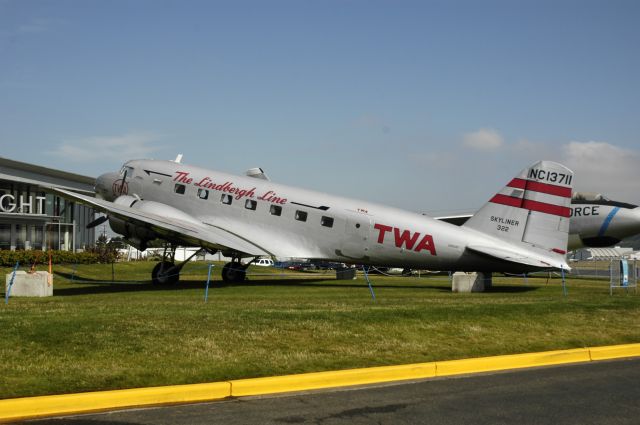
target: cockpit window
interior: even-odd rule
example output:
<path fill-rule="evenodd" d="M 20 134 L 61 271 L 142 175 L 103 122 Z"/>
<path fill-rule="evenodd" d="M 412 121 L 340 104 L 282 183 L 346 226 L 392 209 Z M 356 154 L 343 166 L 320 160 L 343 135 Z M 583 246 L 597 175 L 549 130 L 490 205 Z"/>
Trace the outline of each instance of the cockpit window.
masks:
<path fill-rule="evenodd" d="M 572 197 L 573 200 L 586 201 L 610 201 L 610 199 L 599 193 L 591 192 L 575 192 Z"/>

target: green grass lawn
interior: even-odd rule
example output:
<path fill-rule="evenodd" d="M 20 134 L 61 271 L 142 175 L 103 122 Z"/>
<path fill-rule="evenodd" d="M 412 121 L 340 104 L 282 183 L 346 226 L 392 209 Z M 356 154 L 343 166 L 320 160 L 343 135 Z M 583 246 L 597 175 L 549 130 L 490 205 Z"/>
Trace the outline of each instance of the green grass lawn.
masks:
<path fill-rule="evenodd" d="M 431 361 L 580 347 L 639 342 L 640 296 L 619 290 L 609 297 L 608 281 L 568 279 L 568 296 L 563 296 L 560 280 L 495 277 L 491 292 L 468 294 L 452 294 L 447 277 L 397 277 L 371 276 L 377 298 L 374 303 L 362 276 L 353 281 L 336 281 L 333 273 L 291 273 L 253 266 L 250 270 L 261 274 L 240 285 L 221 285 L 219 263 L 216 267 L 207 302 L 203 302 L 207 265 L 196 262 L 185 267 L 180 285 L 170 288 L 154 288 L 148 280 L 154 263 L 119 263 L 114 266 L 116 283 L 107 283 L 112 275 L 111 265 L 85 266 L 54 266 L 54 297 L 44 298 L 12 298 L 0 308 L 0 398 L 212 381 L 316 371 Z"/>

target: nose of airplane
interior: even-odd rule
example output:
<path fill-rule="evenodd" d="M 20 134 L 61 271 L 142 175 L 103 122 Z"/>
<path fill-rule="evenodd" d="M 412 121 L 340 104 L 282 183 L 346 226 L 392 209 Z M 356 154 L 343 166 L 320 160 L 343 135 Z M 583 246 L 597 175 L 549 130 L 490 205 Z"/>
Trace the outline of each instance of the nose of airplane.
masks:
<path fill-rule="evenodd" d="M 126 194 L 125 188 L 127 183 L 123 184 L 122 177 L 119 173 L 111 172 L 100 175 L 96 180 L 94 190 L 95 188 L 96 197 L 102 199 L 109 201 L 112 201 L 122 194 Z"/>
<path fill-rule="evenodd" d="M 632 210 L 631 211 L 632 220 L 630 221 L 632 222 L 631 226 L 635 231 L 636 233 L 640 233 L 640 207 L 637 207 Z"/>
<path fill-rule="evenodd" d="M 621 239 L 635 235 L 640 233 L 640 207 L 633 208 L 620 208 L 615 217 L 614 217 L 607 223 L 609 228 L 605 230 L 606 233 Z"/>

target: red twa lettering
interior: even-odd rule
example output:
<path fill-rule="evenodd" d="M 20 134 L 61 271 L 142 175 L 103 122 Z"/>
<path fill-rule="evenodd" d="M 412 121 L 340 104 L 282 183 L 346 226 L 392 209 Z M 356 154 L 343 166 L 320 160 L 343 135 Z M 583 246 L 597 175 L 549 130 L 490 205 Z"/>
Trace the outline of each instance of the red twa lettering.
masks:
<path fill-rule="evenodd" d="M 394 242 L 396 247 L 401 248 L 405 247 L 410 250 L 412 249 L 416 252 L 419 252 L 423 250 L 428 250 L 433 256 L 437 255 L 434 242 L 432 236 L 428 234 L 425 234 L 415 248 L 413 248 L 416 243 L 420 238 L 421 233 L 397 228 L 381 224 L 376 223 L 373 228 L 379 231 L 377 242 L 381 244 L 384 243 L 384 239 L 387 232 L 393 231 L 394 235 Z"/>
<path fill-rule="evenodd" d="M 404 230 L 400 235 L 400 229 L 394 228 L 395 243 L 396 247 L 402 247 L 403 243 L 407 249 L 412 249 L 421 233 L 416 232 L 412 234 L 409 230 Z"/>
<path fill-rule="evenodd" d="M 437 256 L 436 251 L 432 236 L 428 234 L 426 234 L 414 251 L 418 252 L 422 250 L 427 250 L 432 254 L 430 255 Z"/>
<path fill-rule="evenodd" d="M 390 226 L 388 226 L 380 224 L 376 224 L 375 223 L 374 228 L 380 231 L 379 235 L 378 236 L 378 243 L 382 244 L 384 241 L 384 236 L 386 232 L 390 232 L 393 228 Z"/>

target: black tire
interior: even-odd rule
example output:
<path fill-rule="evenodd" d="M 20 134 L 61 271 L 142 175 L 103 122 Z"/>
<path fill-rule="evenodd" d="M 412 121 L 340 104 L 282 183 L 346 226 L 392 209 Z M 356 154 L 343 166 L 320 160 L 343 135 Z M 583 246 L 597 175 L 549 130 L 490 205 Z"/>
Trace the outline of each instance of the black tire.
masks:
<path fill-rule="evenodd" d="M 161 261 L 156 265 L 152 271 L 152 284 L 160 286 L 161 285 L 174 285 L 178 283 L 179 279 L 179 270 L 173 263 L 166 261 Z"/>
<path fill-rule="evenodd" d="M 239 283 L 244 281 L 246 277 L 246 269 L 239 263 L 232 262 L 224 264 L 222 271 L 222 280 L 226 283 Z"/>

